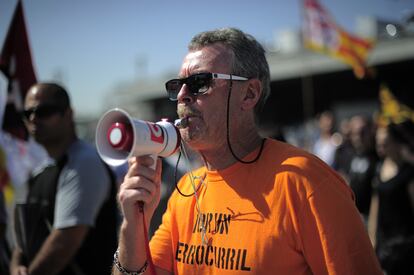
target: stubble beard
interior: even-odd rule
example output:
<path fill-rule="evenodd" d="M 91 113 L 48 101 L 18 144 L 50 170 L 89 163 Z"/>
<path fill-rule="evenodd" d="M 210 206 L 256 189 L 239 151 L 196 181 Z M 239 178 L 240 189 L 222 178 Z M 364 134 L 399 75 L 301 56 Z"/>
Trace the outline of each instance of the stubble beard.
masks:
<path fill-rule="evenodd" d="M 199 144 L 197 143 L 202 142 L 201 138 L 202 136 L 201 131 L 202 133 L 200 126 L 198 125 L 188 125 L 186 128 L 182 129 L 180 129 L 180 133 L 182 138 L 185 142 L 191 146 L 194 145 Z"/>
<path fill-rule="evenodd" d="M 198 120 L 195 124 L 193 121 L 188 121 L 186 124 L 185 128 L 181 128 L 180 131 L 181 136 L 183 140 L 191 146 L 191 144 L 196 143 L 202 136 L 202 131 L 200 123 L 204 122 L 203 121 L 201 113 L 197 110 L 189 106 L 178 105 L 177 108 L 177 113 L 180 119 L 187 119 L 190 117 L 197 117 L 199 121 Z"/>

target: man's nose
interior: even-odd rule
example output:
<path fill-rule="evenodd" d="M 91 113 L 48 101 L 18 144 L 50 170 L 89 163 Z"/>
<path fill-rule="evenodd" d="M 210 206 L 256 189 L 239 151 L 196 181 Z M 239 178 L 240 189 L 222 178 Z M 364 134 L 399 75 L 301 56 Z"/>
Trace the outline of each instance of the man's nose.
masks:
<path fill-rule="evenodd" d="M 177 96 L 177 99 L 179 103 L 183 103 L 188 104 L 193 102 L 195 98 L 195 96 L 191 93 L 189 88 L 187 84 L 183 84 Z"/>

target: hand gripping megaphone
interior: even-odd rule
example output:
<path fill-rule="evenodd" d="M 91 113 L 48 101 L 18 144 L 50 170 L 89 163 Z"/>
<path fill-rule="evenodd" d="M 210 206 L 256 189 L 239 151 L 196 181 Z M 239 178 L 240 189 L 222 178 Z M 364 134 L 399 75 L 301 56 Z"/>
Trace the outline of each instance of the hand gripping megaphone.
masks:
<path fill-rule="evenodd" d="M 96 132 L 96 145 L 98 153 L 103 160 L 108 164 L 112 166 L 118 166 L 124 164 L 130 157 L 135 156 L 149 155 L 166 157 L 172 155 L 179 147 L 181 139 L 178 129 L 171 123 L 164 119 L 158 122 L 154 123 L 136 119 L 131 117 L 127 112 L 119 108 L 115 108 L 105 113 L 98 122 Z"/>

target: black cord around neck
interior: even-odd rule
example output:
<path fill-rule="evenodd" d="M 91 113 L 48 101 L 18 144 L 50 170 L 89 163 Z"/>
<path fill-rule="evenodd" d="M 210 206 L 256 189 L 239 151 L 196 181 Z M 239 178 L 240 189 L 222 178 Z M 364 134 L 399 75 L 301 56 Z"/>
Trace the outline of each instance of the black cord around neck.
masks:
<path fill-rule="evenodd" d="M 178 185 L 177 174 L 179 162 L 181 158 L 181 149 L 179 153 L 179 154 L 174 171 L 174 178 L 175 188 L 178 192 L 178 193 L 184 197 L 190 197 L 194 195 L 195 195 L 196 192 L 198 192 L 203 182 L 202 180 L 194 192 L 190 194 L 185 194 L 179 189 Z M 191 173 L 188 173 L 188 176 L 191 177 Z M 183 144 L 182 146 L 184 146 Z"/>
<path fill-rule="evenodd" d="M 226 129 L 227 143 L 230 151 L 233 157 L 238 161 L 244 164 L 251 164 L 257 161 L 261 155 L 264 147 L 265 139 L 262 139 L 260 149 L 258 153 L 254 159 L 249 161 L 245 161 L 239 158 L 234 152 L 230 142 L 230 101 L 232 89 L 232 84 L 233 82 L 230 74 L 230 84 L 227 101 L 227 105 L 226 124 Z"/>
<path fill-rule="evenodd" d="M 229 131 L 230 125 L 230 101 L 232 89 L 232 84 L 233 82 L 230 74 L 230 84 L 227 101 L 226 120 L 226 131 L 227 143 L 230 151 L 233 157 L 238 161 L 244 164 L 251 164 L 257 161 L 260 157 L 262 153 L 266 139 L 262 139 L 261 145 L 258 153 L 254 159 L 249 161 L 245 161 L 239 158 L 234 152 L 230 142 L 230 129 Z M 178 185 L 177 174 L 179 162 L 181 158 L 181 149 L 175 166 L 174 173 L 174 177 L 175 187 L 179 194 L 185 197 L 190 197 L 196 194 L 200 188 L 202 184 L 202 182 L 199 184 L 194 192 L 190 194 L 185 194 L 179 189 Z"/>

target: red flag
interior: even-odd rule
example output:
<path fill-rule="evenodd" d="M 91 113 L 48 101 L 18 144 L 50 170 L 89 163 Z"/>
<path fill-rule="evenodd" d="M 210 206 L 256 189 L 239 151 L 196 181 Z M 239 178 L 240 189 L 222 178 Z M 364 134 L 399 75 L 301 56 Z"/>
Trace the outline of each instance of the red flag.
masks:
<path fill-rule="evenodd" d="M 356 76 L 360 78 L 364 77 L 367 71 L 365 65 L 368 54 L 373 47 L 373 42 L 350 34 L 337 25 L 334 20 L 330 17 L 327 11 L 319 4 L 317 0 L 304 0 L 304 8 L 305 16 L 303 32 L 304 43 L 306 47 L 311 49 L 331 56 L 338 59 L 352 67 Z"/>
<path fill-rule="evenodd" d="M 33 66 L 31 53 L 27 31 L 24 16 L 22 2 L 19 0 L 16 7 L 0 56 L 0 69 L 4 74 L 8 80 L 8 92 L 10 97 L 14 100 L 17 110 L 21 110 L 23 105 L 23 101 L 29 87 L 35 83 L 36 83 L 36 75 Z"/>

